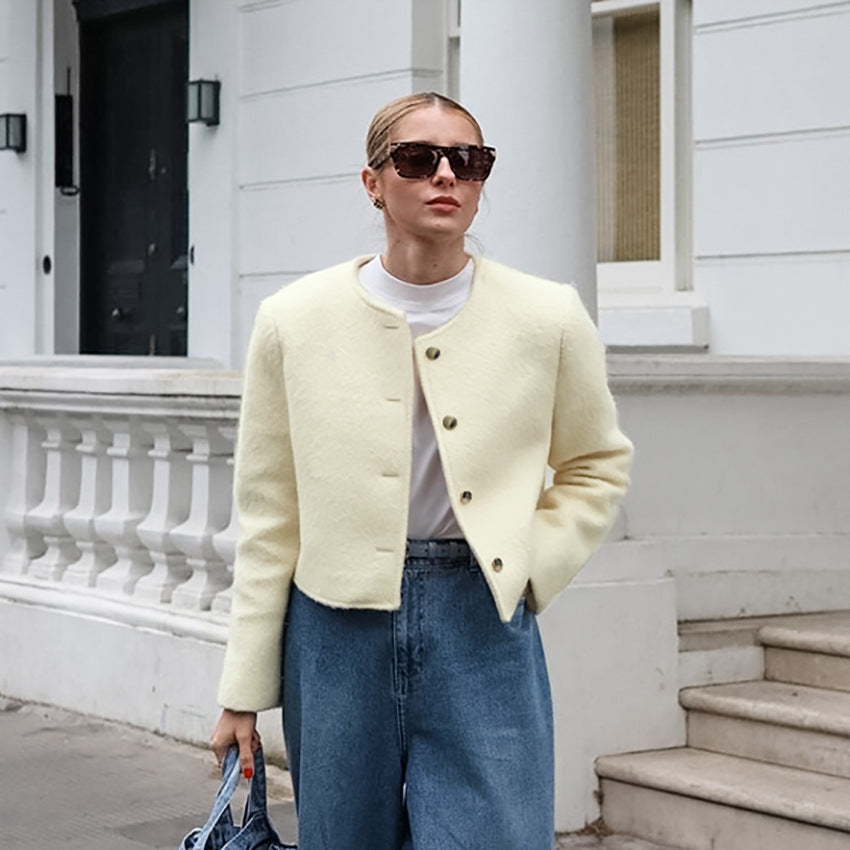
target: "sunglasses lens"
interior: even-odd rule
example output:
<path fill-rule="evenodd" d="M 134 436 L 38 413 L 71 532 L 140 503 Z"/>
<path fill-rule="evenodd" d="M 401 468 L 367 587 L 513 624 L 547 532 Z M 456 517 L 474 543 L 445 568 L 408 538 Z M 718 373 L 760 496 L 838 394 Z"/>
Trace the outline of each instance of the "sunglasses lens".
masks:
<path fill-rule="evenodd" d="M 463 180 L 474 180 L 481 181 L 488 177 L 494 160 L 492 152 L 484 148 L 474 147 L 460 147 L 451 149 L 448 153 L 449 162 L 457 178 Z"/>
<path fill-rule="evenodd" d="M 431 176 L 436 170 L 438 162 L 438 153 L 434 148 L 421 144 L 403 144 L 395 148 L 391 154 L 394 164 L 399 175 L 406 178 L 421 178 Z"/>

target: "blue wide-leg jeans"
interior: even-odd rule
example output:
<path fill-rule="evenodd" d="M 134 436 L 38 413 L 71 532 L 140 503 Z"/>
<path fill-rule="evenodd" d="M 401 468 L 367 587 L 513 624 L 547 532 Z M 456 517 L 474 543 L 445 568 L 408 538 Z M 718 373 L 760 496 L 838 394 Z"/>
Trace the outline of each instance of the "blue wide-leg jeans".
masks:
<path fill-rule="evenodd" d="M 286 623 L 283 674 L 284 729 L 295 793 L 301 850 L 553 850 L 553 742 L 551 700 L 545 662 L 535 616 L 521 602 L 509 624 L 501 622 L 479 566 L 470 556 L 406 559 L 400 610 L 334 609 L 317 603 L 293 586 Z"/>

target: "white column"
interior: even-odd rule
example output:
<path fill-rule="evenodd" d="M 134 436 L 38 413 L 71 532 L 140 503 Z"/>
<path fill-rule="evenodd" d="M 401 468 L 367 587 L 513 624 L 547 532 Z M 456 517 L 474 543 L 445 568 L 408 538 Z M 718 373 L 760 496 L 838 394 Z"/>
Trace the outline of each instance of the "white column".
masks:
<path fill-rule="evenodd" d="M 154 461 L 151 510 L 137 529 L 137 535 L 147 549 L 154 564 L 154 569 L 133 585 L 126 585 L 124 591 L 145 602 L 162 603 L 170 602 L 173 588 L 189 578 L 191 573 L 183 553 L 177 550 L 170 538 L 171 530 L 186 520 L 189 511 L 190 489 L 189 468 L 187 462 L 188 444 L 176 421 L 145 422 L 143 427 L 154 436 L 154 447 L 148 454 Z"/>
<path fill-rule="evenodd" d="M 11 461 L 8 502 L 5 517 L 6 528 L 10 539 L 10 545 L 2 565 L 4 572 L 21 575 L 28 571 L 31 561 L 44 553 L 46 546 L 43 538 L 27 521 L 28 514 L 42 499 L 44 492 L 46 458 L 42 445 L 44 436 L 31 413 L 23 411 L 16 411 L 10 414 L 11 428 Z"/>
<path fill-rule="evenodd" d="M 192 442 L 192 452 L 188 457 L 192 472 L 192 487 L 191 510 L 186 521 L 170 533 L 171 542 L 186 555 L 192 578 L 174 590 L 171 601 L 175 607 L 208 610 L 214 597 L 230 584 L 230 573 L 214 547 L 213 536 L 227 526 L 231 516 L 232 467 L 228 463 L 233 451 L 233 443 L 224 436 L 214 422 L 181 424 L 180 429 Z"/>
<path fill-rule="evenodd" d="M 104 423 L 111 433 L 111 444 L 106 453 L 111 460 L 111 505 L 108 511 L 94 520 L 97 534 L 112 545 L 117 555 L 117 561 L 95 579 L 99 588 L 120 592 L 127 586 L 132 586 L 138 577 L 149 572 L 153 566 L 148 551 L 141 545 L 136 532 L 137 527 L 149 511 L 151 500 L 153 464 L 148 455 L 153 440 L 141 427 L 137 419 L 108 419 Z"/>
<path fill-rule="evenodd" d="M 482 125 L 486 142 L 497 147 L 497 161 L 486 188 L 481 210 L 471 232 L 479 238 L 485 253 L 520 269 L 556 280 L 574 282 L 592 316 L 596 314 L 596 244 L 594 126 L 590 3 L 586 0 L 463 0 L 460 43 L 460 98 Z"/>
<path fill-rule="evenodd" d="M 32 528 L 44 536 L 46 550 L 43 555 L 31 563 L 29 574 L 38 579 L 59 580 L 67 566 L 80 558 L 80 553 L 63 523 L 65 514 L 77 504 L 80 491 L 80 458 L 75 449 L 80 440 L 79 431 L 73 427 L 64 413 L 42 414 L 37 417 L 47 436 L 43 444 L 46 454 L 44 499 L 27 516 L 27 527 Z"/>
<path fill-rule="evenodd" d="M 236 500 L 232 498 L 232 489 L 231 487 L 230 500 L 231 505 L 230 520 L 227 527 L 213 536 L 213 547 L 227 567 L 228 579 L 230 583 L 226 589 L 218 593 L 212 601 L 210 608 L 214 613 L 229 614 L 231 608 L 233 567 L 235 560 L 236 548 L 238 533 L 238 516 L 236 508 Z M 229 425 L 219 428 L 221 434 L 233 449 L 237 435 L 237 425 Z M 234 467 L 234 457 L 232 453 L 227 459 L 227 464 L 230 468 L 231 481 Z"/>
<path fill-rule="evenodd" d="M 77 506 L 64 516 L 64 526 L 73 537 L 77 547 L 82 553 L 78 560 L 69 565 L 62 578 L 64 582 L 86 587 L 94 586 L 96 577 L 116 561 L 115 550 L 96 532 L 96 518 L 109 509 L 111 492 L 110 465 L 106 452 L 109 441 L 109 434 L 98 416 L 74 418 L 71 423 L 81 432 L 82 439 L 75 449 L 81 456 L 80 495 Z"/>

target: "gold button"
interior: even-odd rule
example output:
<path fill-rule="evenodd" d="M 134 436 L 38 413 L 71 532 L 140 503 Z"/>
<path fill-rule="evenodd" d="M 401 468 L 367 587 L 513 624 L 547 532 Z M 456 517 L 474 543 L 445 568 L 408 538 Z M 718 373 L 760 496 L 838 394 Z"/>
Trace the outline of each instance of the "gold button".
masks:
<path fill-rule="evenodd" d="M 495 558 L 492 562 L 492 567 L 495 572 L 501 572 L 503 566 L 503 562 L 501 558 Z"/>
<path fill-rule="evenodd" d="M 428 347 L 425 353 L 427 358 L 431 360 L 436 360 L 440 355 L 440 349 L 436 347 Z"/>
<path fill-rule="evenodd" d="M 442 421 L 443 427 L 448 430 L 452 430 L 456 427 L 458 423 L 456 418 L 451 416 L 445 416 Z"/>
<path fill-rule="evenodd" d="M 468 490 L 462 492 L 460 496 L 460 501 L 465 504 L 469 503 L 472 499 L 472 493 Z"/>

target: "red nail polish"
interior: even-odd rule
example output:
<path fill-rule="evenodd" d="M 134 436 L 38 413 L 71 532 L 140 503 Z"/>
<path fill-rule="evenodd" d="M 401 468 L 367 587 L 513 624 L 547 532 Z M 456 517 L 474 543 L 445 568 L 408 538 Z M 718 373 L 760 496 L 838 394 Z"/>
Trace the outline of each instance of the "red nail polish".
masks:
<path fill-rule="evenodd" d="M 243 775 L 246 780 L 252 779 L 253 775 L 253 769 L 249 767 L 243 768 Z"/>

